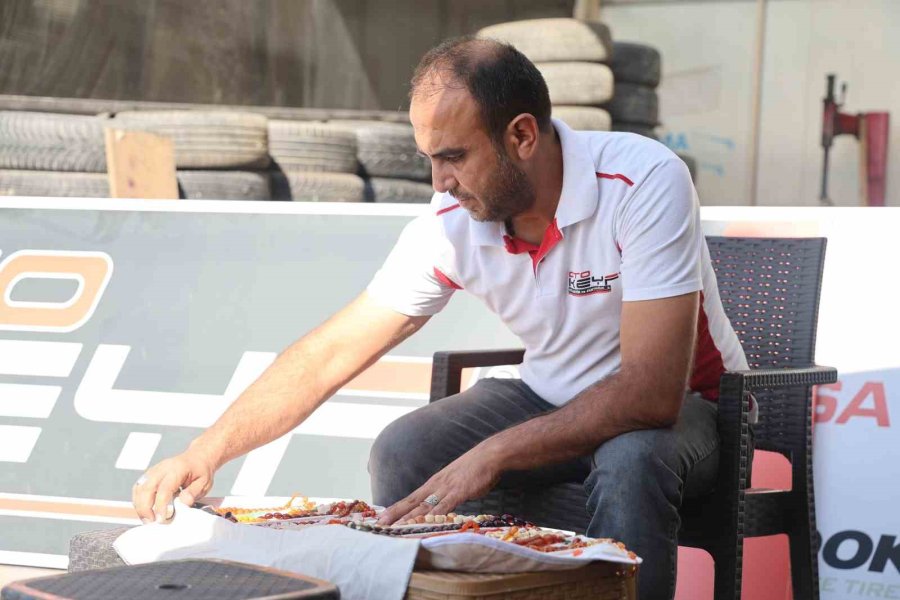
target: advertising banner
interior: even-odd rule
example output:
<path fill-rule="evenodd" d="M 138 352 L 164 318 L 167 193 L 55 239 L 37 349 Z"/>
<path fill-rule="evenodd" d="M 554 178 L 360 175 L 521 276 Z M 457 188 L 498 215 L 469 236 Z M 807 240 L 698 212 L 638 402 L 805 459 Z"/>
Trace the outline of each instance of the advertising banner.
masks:
<path fill-rule="evenodd" d="M 338 204 L 104 201 L 80 204 L 31 198 L 18 202 L 8 198 L 0 212 L 0 287 L 4 295 L 0 310 L 0 562 L 64 567 L 69 538 L 80 531 L 137 522 L 129 504 L 132 483 L 150 464 L 179 452 L 220 414 L 273 360 L 276 354 L 362 292 L 417 208 L 361 205 L 351 215 Z M 432 352 L 439 349 L 515 346 L 515 338 L 497 326 L 492 314 L 462 295 L 418 334 L 343 389 L 294 432 L 227 465 L 217 474 L 213 495 L 289 495 L 295 492 L 324 497 L 370 497 L 366 460 L 373 440 L 387 423 L 427 402 Z"/>
<path fill-rule="evenodd" d="M 9 198 L 0 200 L 0 518 L 0 563 L 64 567 L 69 538 L 81 531 L 137 523 L 130 505 L 131 484 L 149 465 L 179 452 L 206 427 L 291 343 L 361 293 L 386 256 L 405 223 L 428 207 L 395 205 L 96 200 Z M 900 411 L 900 320 L 896 315 L 897 285 L 892 258 L 900 256 L 900 242 L 891 234 L 900 224 L 900 210 L 705 208 L 702 214 L 707 235 L 826 236 L 828 240 L 818 339 L 818 363 L 839 368 L 840 381 L 819 391 L 815 437 L 818 525 L 824 542 L 820 555 L 823 599 L 861 597 L 900 598 L 900 491 L 900 443 L 892 412 Z M 427 402 L 431 356 L 436 350 L 515 347 L 520 344 L 485 307 L 461 292 L 426 327 L 341 390 L 310 419 L 288 435 L 229 464 L 218 473 L 212 495 L 306 495 L 369 498 L 367 460 L 372 441 L 387 423 Z M 745 590 L 751 598 L 787 598 L 789 590 L 785 542 L 748 541 Z M 682 552 L 678 598 L 712 597 L 709 564 Z M 785 465 L 764 457 L 754 473 L 756 485 L 791 485 Z M 777 561 L 776 576 L 758 566 Z"/>

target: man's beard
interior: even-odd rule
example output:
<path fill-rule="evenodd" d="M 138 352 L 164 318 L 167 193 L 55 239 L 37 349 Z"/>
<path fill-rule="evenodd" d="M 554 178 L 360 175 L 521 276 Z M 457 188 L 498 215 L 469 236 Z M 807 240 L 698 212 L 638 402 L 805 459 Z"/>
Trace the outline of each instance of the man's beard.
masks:
<path fill-rule="evenodd" d="M 503 222 L 531 208 L 535 201 L 535 192 L 533 186 L 524 172 L 512 162 L 503 151 L 497 151 L 498 165 L 497 173 L 488 187 L 479 197 L 483 208 L 482 212 L 476 213 L 470 211 L 470 215 L 474 220 L 482 222 Z M 450 191 L 451 195 L 458 200 L 474 199 L 476 197 L 457 188 Z"/>

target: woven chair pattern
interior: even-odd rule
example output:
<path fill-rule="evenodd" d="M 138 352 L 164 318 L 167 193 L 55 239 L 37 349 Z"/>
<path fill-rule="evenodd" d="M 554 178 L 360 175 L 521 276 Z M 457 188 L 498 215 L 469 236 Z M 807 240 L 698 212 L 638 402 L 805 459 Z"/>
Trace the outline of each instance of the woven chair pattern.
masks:
<path fill-rule="evenodd" d="M 193 559 L 165 561 L 133 566 L 86 570 L 31 580 L 25 593 L 12 595 L 11 599 L 51 598 L 55 599 L 72 598 L 127 598 L 133 600 L 157 600 L 168 597 L 176 597 L 186 600 L 314 599 L 337 600 L 340 596 L 335 586 L 306 578 L 261 567 L 228 561 Z M 7 599 L 7 589 L 2 597 Z"/>
<path fill-rule="evenodd" d="M 88 531 L 76 535 L 70 540 L 69 553 L 69 563 L 68 568 L 69 572 L 76 572 L 86 570 L 124 566 L 125 564 L 113 548 L 113 542 L 123 533 L 129 529 L 129 526 L 109 529 Z"/>
<path fill-rule="evenodd" d="M 740 340 L 751 369 L 809 368 L 814 362 L 818 302 L 825 241 L 820 239 L 723 238 L 708 238 L 711 258 L 716 273 L 723 306 Z M 808 390 L 801 387 L 754 391 L 760 410 L 759 421 L 754 428 L 756 448 L 781 452 L 788 456 L 797 449 L 796 443 L 805 443 L 804 437 Z"/>

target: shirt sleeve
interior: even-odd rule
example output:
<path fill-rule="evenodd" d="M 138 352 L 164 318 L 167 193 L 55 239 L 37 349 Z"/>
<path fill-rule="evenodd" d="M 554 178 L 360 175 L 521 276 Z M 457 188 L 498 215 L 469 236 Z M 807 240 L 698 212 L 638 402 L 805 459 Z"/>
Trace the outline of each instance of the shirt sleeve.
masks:
<path fill-rule="evenodd" d="M 378 303 L 407 316 L 423 316 L 436 314 L 446 306 L 456 289 L 460 289 L 453 279 L 452 254 L 438 223 L 432 216 L 416 218 L 405 227 L 392 251 L 367 287 L 367 294 Z"/>
<path fill-rule="evenodd" d="M 621 273 L 624 301 L 637 301 L 677 296 L 702 289 L 701 262 L 703 240 L 699 214 L 699 203 L 687 167 L 680 159 L 674 157 L 657 165 L 624 200 L 616 214 L 616 240 L 622 254 Z"/>

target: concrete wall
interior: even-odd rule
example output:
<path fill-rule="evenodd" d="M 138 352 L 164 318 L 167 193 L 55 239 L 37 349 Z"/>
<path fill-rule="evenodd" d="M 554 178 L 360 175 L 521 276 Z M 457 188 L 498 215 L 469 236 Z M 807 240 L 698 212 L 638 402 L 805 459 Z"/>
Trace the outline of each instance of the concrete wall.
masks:
<path fill-rule="evenodd" d="M 768 0 L 766 10 L 759 161 L 756 202 L 760 205 L 817 205 L 823 154 L 820 145 L 822 103 L 827 72 L 850 84 L 845 112 L 887 110 L 894 114 L 889 145 L 887 205 L 900 205 L 900 79 L 894 76 L 900 64 L 900 0 Z M 667 143 L 696 156 L 700 163 L 698 182 L 702 203 L 710 205 L 750 204 L 750 155 L 753 124 L 751 115 L 757 6 L 755 1 L 655 2 L 606 2 L 600 17 L 610 25 L 615 39 L 643 42 L 657 46 L 663 54 L 664 79 L 660 89 L 663 129 Z M 859 205 L 859 143 L 848 136 L 836 139 L 832 151 L 829 192 L 836 205 Z"/>

